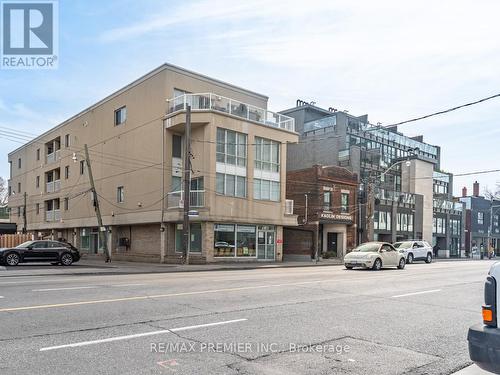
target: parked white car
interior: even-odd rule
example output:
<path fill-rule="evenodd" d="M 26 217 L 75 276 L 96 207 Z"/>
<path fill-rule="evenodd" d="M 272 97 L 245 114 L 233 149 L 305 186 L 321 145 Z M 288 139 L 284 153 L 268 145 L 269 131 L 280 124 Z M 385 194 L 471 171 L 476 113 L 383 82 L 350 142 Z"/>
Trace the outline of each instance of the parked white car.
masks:
<path fill-rule="evenodd" d="M 394 243 L 393 245 L 399 252 L 404 254 L 406 258 L 406 263 L 411 264 L 417 260 L 422 260 L 427 263 L 431 263 L 433 258 L 433 250 L 429 243 L 425 241 L 419 240 L 408 240 Z"/>
<path fill-rule="evenodd" d="M 500 374 L 500 341 L 499 314 L 498 309 L 500 305 L 500 262 L 497 262 L 491 267 L 485 283 L 484 292 L 484 304 L 482 308 L 483 323 L 470 327 L 468 333 L 469 354 L 471 359 L 481 368 L 485 370 L 496 374 Z"/>
<path fill-rule="evenodd" d="M 396 250 L 391 244 L 383 242 L 368 242 L 358 246 L 344 257 L 344 263 L 346 268 L 349 269 L 356 267 L 370 268 L 374 270 L 379 270 L 384 267 L 396 267 L 400 269 L 404 269 L 406 264 L 405 255 Z"/>

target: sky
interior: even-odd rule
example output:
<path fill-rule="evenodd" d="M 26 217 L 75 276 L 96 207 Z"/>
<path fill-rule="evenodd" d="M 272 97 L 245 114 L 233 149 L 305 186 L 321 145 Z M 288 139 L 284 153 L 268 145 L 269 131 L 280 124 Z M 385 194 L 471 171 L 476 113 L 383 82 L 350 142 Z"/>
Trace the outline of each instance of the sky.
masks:
<path fill-rule="evenodd" d="M 461 0 L 417 1 L 377 0 L 341 1 L 337 0 L 279 1 L 247 0 L 243 1 L 213 0 L 176 1 L 136 0 L 59 0 L 59 67 L 55 70 L 0 70 L 0 126 L 38 135 L 165 62 L 177 65 L 269 96 L 269 109 L 277 111 L 293 107 L 297 99 L 316 102 L 319 107 L 333 107 L 357 115 L 368 114 L 370 123 L 387 125 L 500 93 L 500 22 L 500 2 L 496 0 L 465 1 Z M 448 114 L 401 126 L 399 130 L 408 135 L 424 135 L 424 141 L 442 147 L 442 169 L 454 173 L 500 169 L 500 128 L 498 118 L 500 103 L 499 98 Z M 500 180 L 500 172 L 455 178 L 454 193 L 460 195 L 462 186 L 467 186 L 471 192 L 474 180 L 480 181 L 482 193 L 485 187 L 493 189 Z M 0 176 L 8 178 L 7 154 L 20 145 L 0 136 Z"/>

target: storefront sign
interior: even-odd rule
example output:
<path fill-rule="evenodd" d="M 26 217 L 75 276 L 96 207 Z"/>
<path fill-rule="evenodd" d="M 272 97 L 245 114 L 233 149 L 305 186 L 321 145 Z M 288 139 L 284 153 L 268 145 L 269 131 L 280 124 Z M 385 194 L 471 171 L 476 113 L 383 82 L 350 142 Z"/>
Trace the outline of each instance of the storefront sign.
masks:
<path fill-rule="evenodd" d="M 337 214 L 325 212 L 320 213 L 320 219 L 325 219 L 337 221 L 347 222 L 351 222 L 354 220 L 353 219 L 352 215 L 344 214 Z"/>

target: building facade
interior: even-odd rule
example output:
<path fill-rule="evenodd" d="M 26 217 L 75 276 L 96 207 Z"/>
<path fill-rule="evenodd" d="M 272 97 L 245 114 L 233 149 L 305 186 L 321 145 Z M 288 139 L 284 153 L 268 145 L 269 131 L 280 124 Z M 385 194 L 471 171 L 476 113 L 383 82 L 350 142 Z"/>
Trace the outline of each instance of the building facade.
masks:
<path fill-rule="evenodd" d="M 481 252 L 485 254 L 490 244 L 494 249 L 497 256 L 500 255 L 500 200 L 490 200 L 480 195 L 480 187 L 477 181 L 473 184 L 473 194 L 468 196 L 466 187 L 463 188 L 460 200 L 465 206 L 465 215 L 466 219 L 465 234 L 465 248 L 467 255 L 473 254 L 479 256 Z"/>
<path fill-rule="evenodd" d="M 190 220 L 189 255 L 191 262 L 267 260 L 278 261 L 282 259 L 283 226 L 294 226 L 297 218 L 286 209 L 285 188 L 287 143 L 297 141 L 293 119 L 267 110 L 266 96 L 171 65 L 165 64 L 83 111 L 9 154 L 11 173 L 9 184 L 9 203 L 11 220 L 37 236 L 63 238 L 90 254 L 102 253 L 99 231 L 107 230 L 108 247 L 114 259 L 169 262 L 179 262 L 182 256 L 183 184 L 183 159 L 186 148 L 186 112 L 189 104 L 191 110 L 191 151 L 190 194 L 191 208 L 199 213 Z M 90 159 L 105 228 L 97 227 L 84 152 L 85 143 L 89 149 Z M 26 193 L 26 220 L 22 215 Z"/>
<path fill-rule="evenodd" d="M 309 260 L 317 255 L 325 257 L 342 259 L 346 253 L 356 246 L 357 216 L 357 193 L 358 185 L 357 176 L 343 167 L 316 165 L 310 168 L 287 172 L 287 199 L 294 202 L 294 211 L 298 216 L 299 227 L 284 227 L 284 253 L 285 259 L 296 260 Z"/>

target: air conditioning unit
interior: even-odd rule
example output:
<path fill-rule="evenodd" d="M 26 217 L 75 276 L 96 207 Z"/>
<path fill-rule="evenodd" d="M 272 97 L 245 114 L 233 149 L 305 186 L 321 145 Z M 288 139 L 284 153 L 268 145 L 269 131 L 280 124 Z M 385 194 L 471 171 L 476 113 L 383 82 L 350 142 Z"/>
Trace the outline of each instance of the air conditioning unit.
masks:
<path fill-rule="evenodd" d="M 285 214 L 288 215 L 293 215 L 294 201 L 292 200 L 285 200 Z"/>

